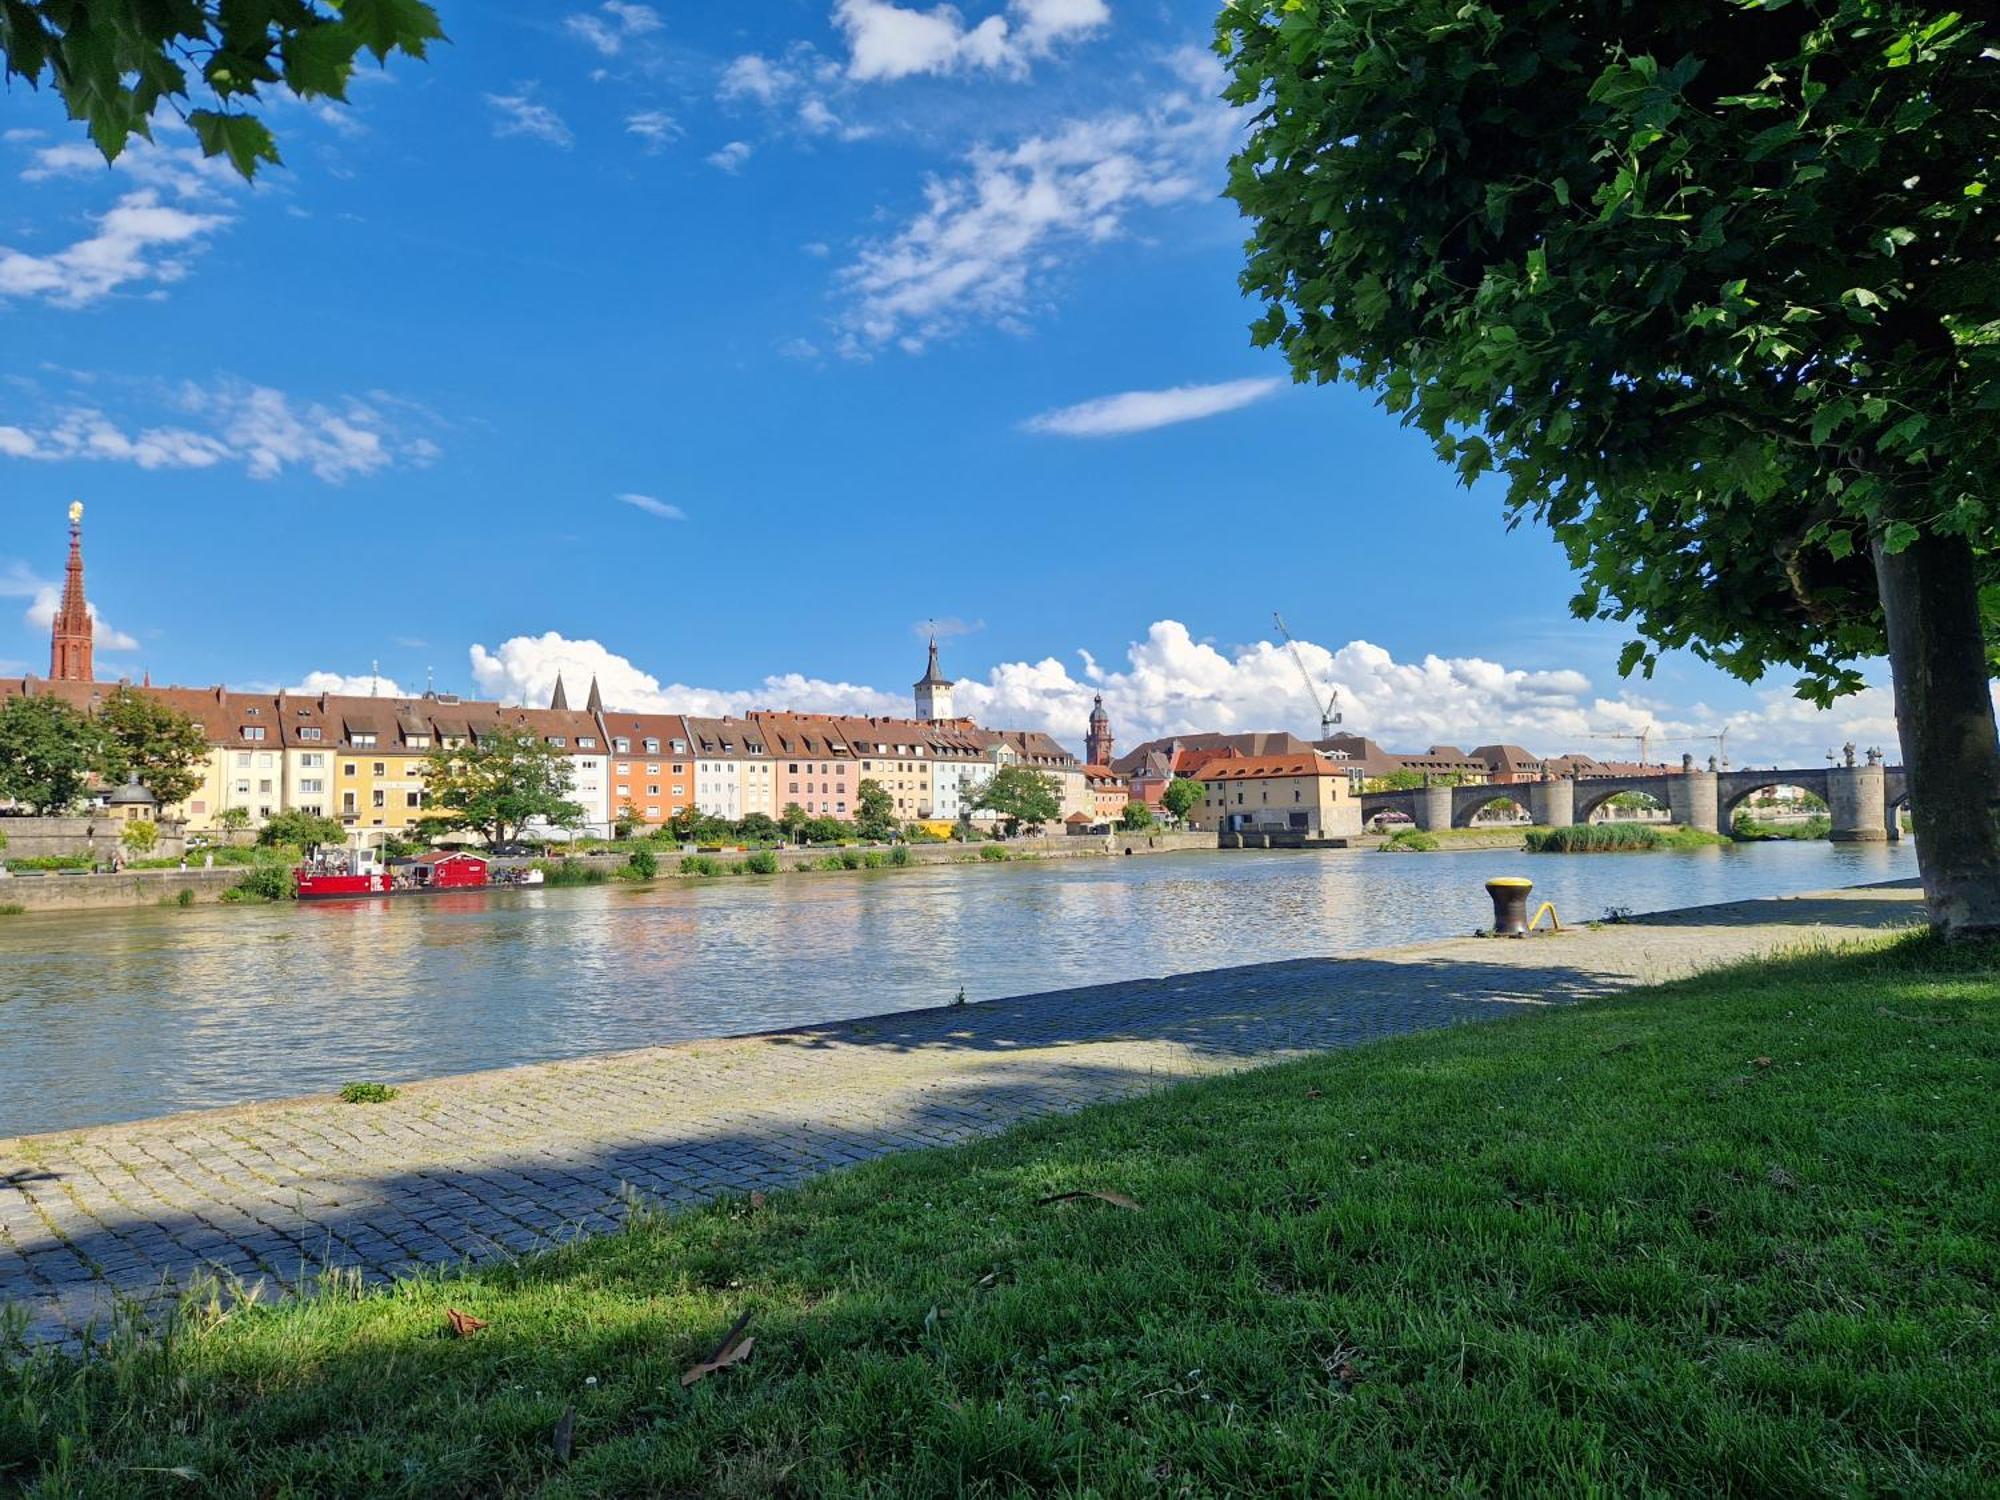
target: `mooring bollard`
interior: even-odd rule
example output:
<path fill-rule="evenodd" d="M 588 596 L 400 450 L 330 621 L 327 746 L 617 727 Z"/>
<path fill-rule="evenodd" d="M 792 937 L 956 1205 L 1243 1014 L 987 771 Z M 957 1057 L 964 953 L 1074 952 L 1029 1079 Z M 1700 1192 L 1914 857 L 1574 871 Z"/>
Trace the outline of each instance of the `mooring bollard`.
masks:
<path fill-rule="evenodd" d="M 1484 886 L 1492 900 L 1494 915 L 1493 936 L 1526 937 L 1528 930 L 1528 900 L 1533 887 L 1532 880 L 1522 877 L 1498 877 L 1487 881 Z"/>

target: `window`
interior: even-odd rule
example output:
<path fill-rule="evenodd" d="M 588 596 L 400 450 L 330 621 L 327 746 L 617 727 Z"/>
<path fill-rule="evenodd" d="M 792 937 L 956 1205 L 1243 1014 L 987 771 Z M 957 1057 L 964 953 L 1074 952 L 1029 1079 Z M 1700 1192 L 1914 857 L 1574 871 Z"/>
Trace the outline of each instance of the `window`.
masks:
<path fill-rule="evenodd" d="M 236 763 L 239 768 L 248 768 L 252 763 L 252 756 L 247 752 L 238 752 L 236 758 Z"/>
<path fill-rule="evenodd" d="M 343 774 L 348 777 L 354 777 L 357 773 L 357 764 L 349 762 L 345 764 L 343 768 Z"/>
<path fill-rule="evenodd" d="M 377 742 L 377 736 L 371 732 L 356 732 L 351 735 L 351 741 L 356 748 L 373 748 Z"/>
<path fill-rule="evenodd" d="M 316 742 L 322 739 L 322 730 L 316 727 L 300 727 L 299 732 L 299 738 L 305 742 Z"/>
<path fill-rule="evenodd" d="M 264 779 L 259 781 L 259 792 L 265 795 L 269 795 L 273 789 L 273 782 L 269 779 Z"/>
<path fill-rule="evenodd" d="M 356 794 L 351 791 L 342 793 L 342 809 L 343 813 L 351 815 L 356 812 Z"/>
<path fill-rule="evenodd" d="M 373 765 L 373 775 L 378 778 L 386 775 L 386 765 L 382 762 L 375 762 Z"/>
<path fill-rule="evenodd" d="M 646 817 L 656 819 L 660 816 L 660 810 L 658 806 L 654 805 L 649 805 L 646 809 Z"/>
<path fill-rule="evenodd" d="M 661 766 L 657 763 L 647 764 L 646 770 L 648 775 L 658 776 Z"/>
<path fill-rule="evenodd" d="M 325 756 L 320 753 L 307 753 L 301 756 L 300 764 L 302 769 L 315 770 L 322 768 L 325 763 Z"/>
<path fill-rule="evenodd" d="M 680 798 L 684 796 L 684 784 L 675 784 L 672 788 L 672 795 L 676 798 Z"/>
<path fill-rule="evenodd" d="M 566 748 L 568 744 L 567 736 L 552 736 L 549 740 L 550 745 L 556 748 Z"/>
<path fill-rule="evenodd" d="M 324 789 L 323 781 L 318 779 L 303 779 L 300 784 L 300 792 L 305 795 L 309 795 L 322 793 Z"/>
<path fill-rule="evenodd" d="M 595 749 L 597 744 L 596 738 L 587 736 L 580 736 L 577 742 L 579 749 Z"/>
<path fill-rule="evenodd" d="M 421 807 L 421 793 L 416 791 L 406 792 L 406 806 L 411 809 L 417 809 Z"/>
<path fill-rule="evenodd" d="M 630 749 L 630 738 L 620 736 L 614 739 L 613 747 L 619 754 L 628 753 Z"/>
<path fill-rule="evenodd" d="M 648 737 L 644 742 L 644 749 L 647 754 L 655 754 L 659 753 L 660 743 L 658 739 Z"/>
<path fill-rule="evenodd" d="M 270 769 L 274 763 L 272 754 L 268 752 L 264 752 L 259 754 L 257 763 L 260 769 Z"/>
<path fill-rule="evenodd" d="M 660 791 L 659 786 L 656 784 L 647 786 L 647 796 L 658 796 Z"/>
<path fill-rule="evenodd" d="M 238 795 L 247 797 L 250 791 L 250 782 L 247 780 L 238 780 L 235 784 L 235 790 Z"/>
<path fill-rule="evenodd" d="M 378 809 L 386 807 L 386 795 L 383 790 L 379 789 L 372 792 L 372 806 Z"/>

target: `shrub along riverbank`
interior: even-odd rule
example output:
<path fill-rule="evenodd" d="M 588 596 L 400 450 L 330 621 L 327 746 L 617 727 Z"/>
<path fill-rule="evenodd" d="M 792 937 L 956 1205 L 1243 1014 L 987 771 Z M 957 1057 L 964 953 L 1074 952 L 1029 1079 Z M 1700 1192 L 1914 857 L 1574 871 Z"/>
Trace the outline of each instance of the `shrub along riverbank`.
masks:
<path fill-rule="evenodd" d="M 120 1342 L 94 1363 L 43 1354 L 0 1371 L 0 1479 L 34 1496 L 393 1494 L 1322 1493 L 1984 1493 L 2000 1452 L 2000 1336 L 1992 1296 L 2000 1270 L 2000 1123 L 1990 1105 L 2000 1009 L 1994 950 L 1948 951 L 1920 938 L 1884 951 L 1777 962 L 1483 1026 L 1455 1028 L 1190 1086 L 1022 1129 L 974 1147 L 896 1157 L 760 1201 L 729 1201 L 525 1262 L 221 1315 L 193 1305 L 166 1346 Z M 683 1386 L 747 1315 L 748 1357 Z M 479 1321 L 453 1337 L 448 1309 Z"/>
<path fill-rule="evenodd" d="M 1604 823 L 1529 830 L 1523 846 L 1530 852 L 1571 853 L 1696 848 L 1726 845 L 1732 841 L 1723 836 L 1684 826 L 1628 823 Z"/>

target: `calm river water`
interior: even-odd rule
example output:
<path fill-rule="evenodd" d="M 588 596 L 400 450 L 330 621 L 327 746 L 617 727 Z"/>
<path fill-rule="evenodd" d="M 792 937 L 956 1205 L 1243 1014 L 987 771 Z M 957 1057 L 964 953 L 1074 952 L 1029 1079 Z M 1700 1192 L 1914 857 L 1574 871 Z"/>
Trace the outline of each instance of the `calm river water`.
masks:
<path fill-rule="evenodd" d="M 359 1079 L 400 1080 L 946 1003 L 961 989 L 974 1000 L 1251 962 L 1328 954 L 1467 932 L 1491 918 L 1481 883 L 1494 874 L 1530 874 L 1568 921 L 1588 921 L 1614 906 L 1647 911 L 1914 875 L 1913 847 L 1775 843 L 1668 853 L 1560 856 L 1491 851 L 1402 856 L 1360 851 L 1210 853 L 662 884 L 455 895 L 387 902 L 248 908 L 216 906 L 5 918 L 0 933 L 0 1137 L 318 1091 Z"/>

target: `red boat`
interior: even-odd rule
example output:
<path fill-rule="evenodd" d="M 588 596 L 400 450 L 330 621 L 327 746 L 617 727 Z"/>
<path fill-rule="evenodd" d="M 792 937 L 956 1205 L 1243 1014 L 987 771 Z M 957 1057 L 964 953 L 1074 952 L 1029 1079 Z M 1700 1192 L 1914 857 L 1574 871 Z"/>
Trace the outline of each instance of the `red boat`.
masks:
<path fill-rule="evenodd" d="M 306 863 L 294 870 L 295 894 L 299 900 L 351 898 L 389 895 L 393 889 L 391 876 L 373 851 L 364 848 L 350 851 L 315 851 Z"/>
<path fill-rule="evenodd" d="M 398 884 L 396 889 L 427 891 L 482 888 L 489 884 L 489 867 L 486 858 L 461 851 L 430 852 L 407 863 L 409 885 Z"/>

